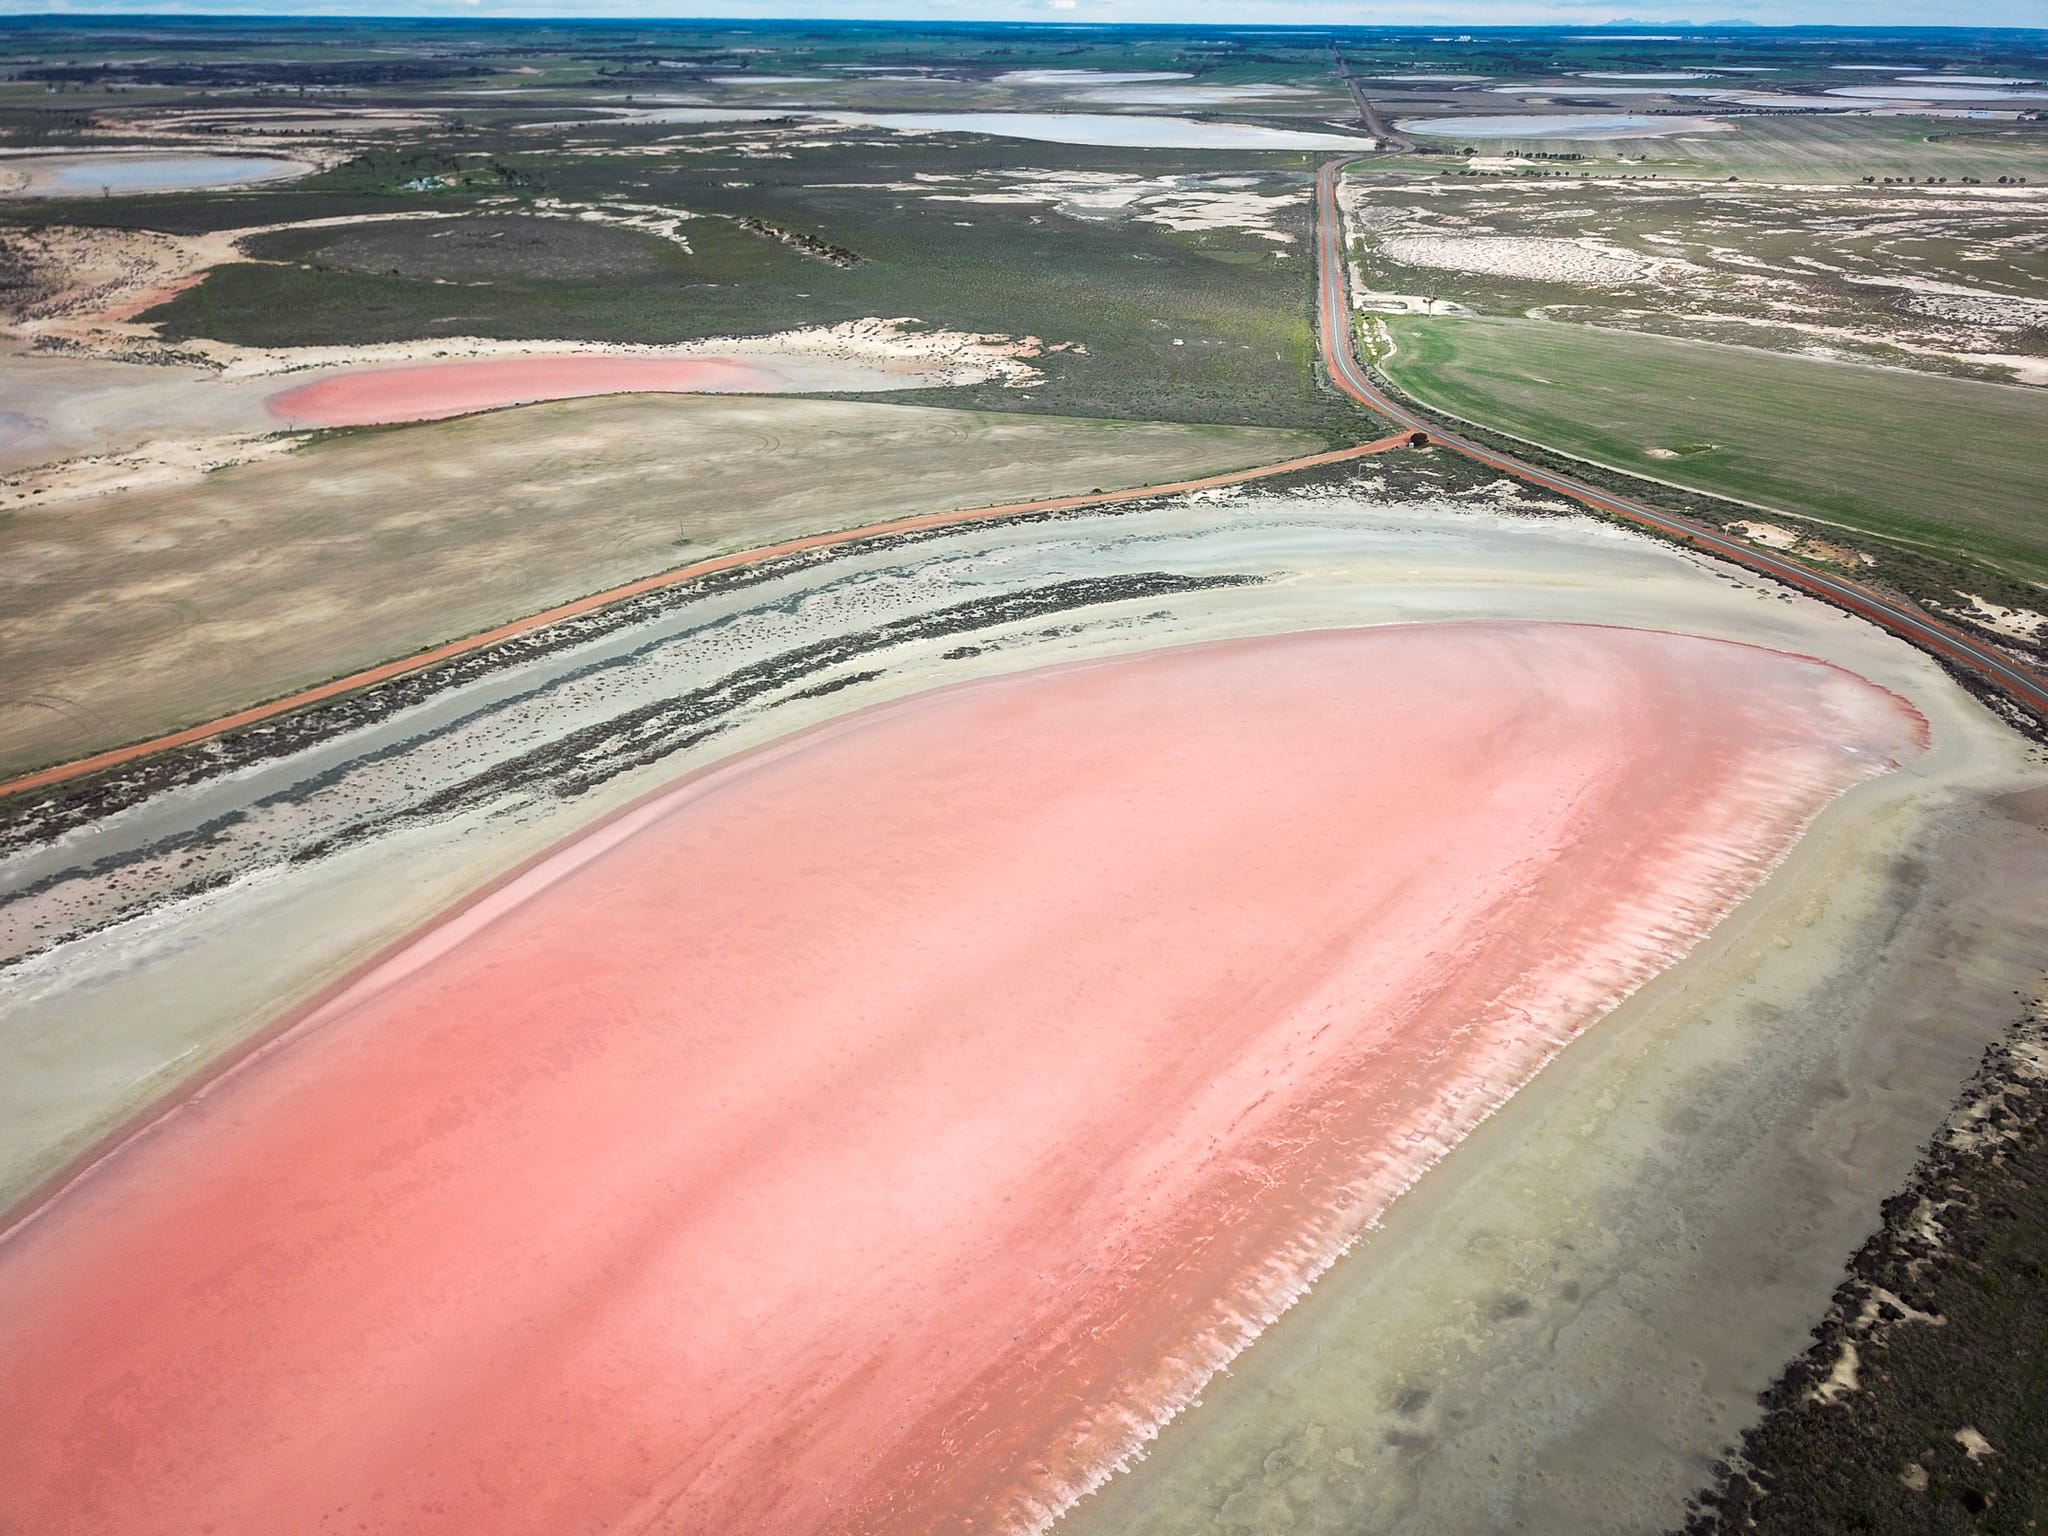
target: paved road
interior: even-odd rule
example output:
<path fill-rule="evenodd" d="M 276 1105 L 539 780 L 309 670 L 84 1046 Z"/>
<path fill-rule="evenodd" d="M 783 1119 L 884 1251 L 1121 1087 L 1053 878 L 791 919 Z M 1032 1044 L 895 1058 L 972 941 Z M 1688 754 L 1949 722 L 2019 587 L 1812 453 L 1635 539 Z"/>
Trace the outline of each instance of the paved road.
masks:
<path fill-rule="evenodd" d="M 1381 152 L 1396 153 L 1412 152 L 1415 148 L 1414 143 L 1394 129 L 1367 95 L 1362 84 L 1334 44 L 1331 49 L 1337 74 L 1351 95 L 1360 121 L 1378 139 Z"/>
<path fill-rule="evenodd" d="M 1994 687 L 2038 717 L 2048 720 L 2048 679 L 2018 665 L 1993 648 L 1911 606 L 1853 582 L 1816 571 L 1694 521 L 1607 492 L 1581 481 L 1542 469 L 1447 431 L 1388 396 L 1373 383 L 1354 352 L 1342 224 L 1336 196 L 1341 160 L 1324 164 L 1317 183 L 1320 346 L 1324 365 L 1336 386 L 1377 414 L 1410 429 L 1427 431 L 1434 443 L 1599 510 L 1654 529 L 1839 606 L 1936 655 Z"/>

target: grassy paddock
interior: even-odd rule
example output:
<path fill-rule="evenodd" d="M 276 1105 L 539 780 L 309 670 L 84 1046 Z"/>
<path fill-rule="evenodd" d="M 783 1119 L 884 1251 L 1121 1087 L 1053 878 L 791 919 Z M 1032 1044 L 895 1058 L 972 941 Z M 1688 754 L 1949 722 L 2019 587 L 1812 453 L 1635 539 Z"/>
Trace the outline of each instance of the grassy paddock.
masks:
<path fill-rule="evenodd" d="M 1972 561 L 2039 588 L 2048 588 L 2048 517 L 2042 509 L 2048 482 L 2048 393 L 1567 324 L 1501 319 L 1390 321 L 1397 351 L 1384 365 L 1396 382 L 1427 404 L 1612 467 L 1830 522 L 1917 553 Z"/>

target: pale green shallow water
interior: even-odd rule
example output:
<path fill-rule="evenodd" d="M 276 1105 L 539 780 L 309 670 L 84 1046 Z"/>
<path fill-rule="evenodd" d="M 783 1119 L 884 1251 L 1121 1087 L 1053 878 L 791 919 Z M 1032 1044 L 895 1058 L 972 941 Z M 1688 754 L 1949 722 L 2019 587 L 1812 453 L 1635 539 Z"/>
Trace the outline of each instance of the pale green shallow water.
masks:
<path fill-rule="evenodd" d="M 214 155 L 81 155 L 39 157 L 37 164 L 43 171 L 39 191 L 56 196 L 94 195 L 103 191 L 116 195 L 223 187 L 278 179 L 310 169 L 297 161 L 274 157 Z"/>
<path fill-rule="evenodd" d="M 1564 114 L 1517 114 L 1403 119 L 1395 125 L 1403 132 L 1448 139 L 1593 139 L 1657 137 L 1711 126 L 1703 119 L 1630 114 L 1568 113 Z"/>

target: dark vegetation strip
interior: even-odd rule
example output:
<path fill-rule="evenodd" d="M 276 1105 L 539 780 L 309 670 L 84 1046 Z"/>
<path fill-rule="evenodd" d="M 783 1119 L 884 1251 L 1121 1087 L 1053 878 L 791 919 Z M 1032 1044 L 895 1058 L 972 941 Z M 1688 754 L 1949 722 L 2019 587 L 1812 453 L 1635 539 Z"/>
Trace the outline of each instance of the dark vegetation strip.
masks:
<path fill-rule="evenodd" d="M 758 236 L 774 240 L 812 258 L 843 269 L 861 265 L 861 259 L 858 254 L 844 247 L 753 217 L 740 217 L 735 221 L 738 227 Z"/>
<path fill-rule="evenodd" d="M 453 815 L 517 797 L 561 800 L 579 797 L 622 774 L 660 762 L 728 731 L 747 708 L 766 700 L 778 704 L 829 694 L 883 674 L 880 666 L 799 686 L 834 667 L 871 658 L 905 644 L 975 633 L 1021 621 L 1127 602 L 1254 584 L 1261 578 L 1245 575 L 1191 576 L 1168 572 L 1145 572 L 1107 577 L 1080 578 L 971 599 L 790 649 L 729 672 L 710 683 L 618 714 L 535 747 L 401 807 L 381 806 L 361 820 L 273 855 L 295 863 L 316 859 L 412 823 Z M 207 849 L 246 815 L 235 810 L 199 826 L 102 859 L 84 869 L 68 868 L 14 894 L 17 900 L 84 876 L 105 879 L 132 865 L 186 854 L 179 880 L 144 892 L 77 928 L 45 935 L 34 949 L 0 959 L 0 968 L 158 906 L 191 897 L 247 872 L 247 861 L 207 862 Z M 343 781 L 366 764 L 405 755 L 420 745 L 417 737 L 359 755 L 256 802 L 258 808 L 293 804 Z M 594 671 L 631 665 L 653 651 L 688 643 L 687 635 L 662 637 L 635 653 L 580 668 L 537 685 L 538 693 Z M 506 707 L 501 701 L 464 718 L 468 722 Z"/>
<path fill-rule="evenodd" d="M 1883 1226 L 1855 1255 L 1811 1346 L 1762 1397 L 1766 1415 L 1719 1468 L 1718 1481 L 1691 1501 L 1682 1536 L 1848 1536 L 1960 1536 L 1964 1533 L 2024 1533 L 2048 1527 L 2048 1022 L 2037 1003 L 1985 1057 L 1944 1130 L 1932 1143 L 1908 1185 L 1883 1204 Z M 1846 1348 L 1854 1348 L 1857 1384 L 1851 1391 L 1827 1389 Z"/>
<path fill-rule="evenodd" d="M 740 708 L 846 662 L 914 642 L 974 632 L 1028 619 L 1114 603 L 1254 584 L 1259 578 L 1238 574 L 1204 577 L 1153 572 L 1097 578 L 1078 578 L 1022 591 L 971 599 L 927 613 L 901 617 L 857 633 L 817 641 L 736 670 L 703 687 L 629 711 L 567 735 L 430 796 L 399 817 L 383 816 L 359 835 L 382 834 L 398 821 L 454 813 L 519 791 L 572 799 L 629 770 L 645 767 L 725 731 Z M 306 858 L 329 850 L 317 845 L 304 851 Z"/>
<path fill-rule="evenodd" d="M 112 769 L 9 796 L 0 826 L 0 858 L 139 804 L 161 792 L 289 755 L 342 732 L 367 726 L 498 669 L 533 661 L 560 649 L 589 642 L 703 598 L 737 591 L 804 572 L 857 549 L 869 553 L 900 549 L 959 534 L 962 525 L 946 524 L 864 539 L 856 546 L 835 542 L 709 573 L 454 656 L 436 665 L 190 745 L 148 754 Z M 1140 497 L 1078 509 L 1026 512 L 971 524 L 976 529 L 1143 510 L 1169 504 L 1173 497 Z"/>

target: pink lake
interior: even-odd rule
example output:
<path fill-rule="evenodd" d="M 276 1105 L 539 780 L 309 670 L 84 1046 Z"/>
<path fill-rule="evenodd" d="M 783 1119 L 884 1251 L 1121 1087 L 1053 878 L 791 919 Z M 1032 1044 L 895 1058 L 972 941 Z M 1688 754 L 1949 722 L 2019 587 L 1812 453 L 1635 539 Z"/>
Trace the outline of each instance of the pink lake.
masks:
<path fill-rule="evenodd" d="M 1478 623 L 1336 631 L 1171 650 L 958 686 L 859 714 L 687 779 L 543 858 L 334 991 L 272 1042 L 119 1149 L 0 1243 L 0 1528 L 54 1536 L 265 1536 L 318 1530 L 552 1536 L 573 1532 L 920 1533 L 1030 1529 L 1088 1487 L 1294 1299 L 1404 1189 L 1616 1001 L 1685 951 L 1757 882 L 1834 795 L 1918 752 L 1925 726 L 1898 698 L 1829 665 L 1723 642 L 1590 626 Z"/>
<path fill-rule="evenodd" d="M 733 360 L 710 357 L 671 358 L 569 354 L 447 361 L 401 367 L 358 369 L 281 391 L 265 402 L 273 417 L 299 427 L 334 427 L 432 420 L 524 403 L 616 393 L 651 392 L 763 392 L 784 387 L 775 372 Z"/>

